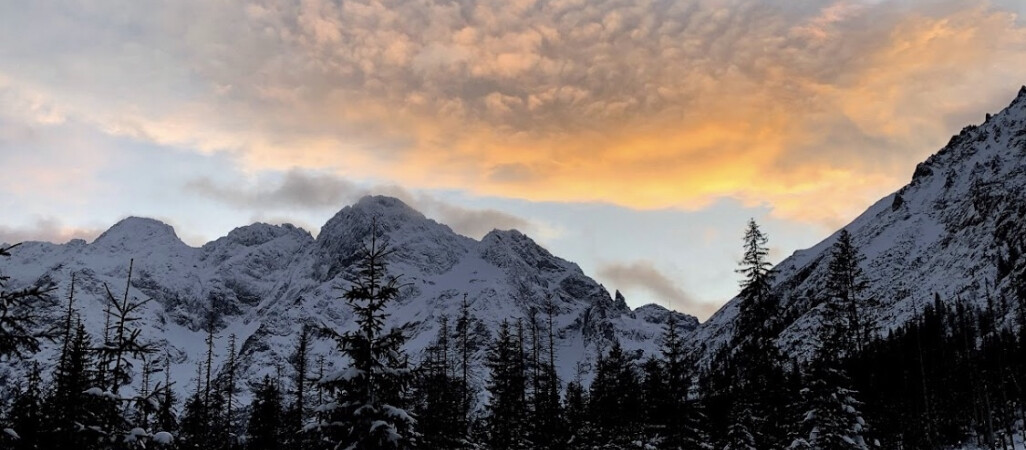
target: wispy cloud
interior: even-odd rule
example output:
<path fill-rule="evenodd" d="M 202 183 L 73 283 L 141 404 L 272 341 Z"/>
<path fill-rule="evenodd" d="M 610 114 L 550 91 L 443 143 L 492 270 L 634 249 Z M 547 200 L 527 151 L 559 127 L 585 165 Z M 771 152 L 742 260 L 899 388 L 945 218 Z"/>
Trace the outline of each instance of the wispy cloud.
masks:
<path fill-rule="evenodd" d="M 57 219 L 49 218 L 38 218 L 32 225 L 20 226 L 6 226 L 0 225 L 0 243 L 12 244 L 30 241 L 38 241 L 58 243 L 65 243 L 73 239 L 82 239 L 91 242 L 105 230 L 97 228 L 82 228 L 67 226 Z"/>
<path fill-rule="evenodd" d="M 639 290 L 645 290 L 664 302 L 664 306 L 694 315 L 704 320 L 716 310 L 718 306 L 704 303 L 697 301 L 680 286 L 680 282 L 665 274 L 648 261 L 636 261 L 628 263 L 608 263 L 600 266 L 597 273 L 598 277 L 613 284 L 614 288 L 625 292 L 630 296 L 630 291 Z"/>
<path fill-rule="evenodd" d="M 366 195 L 383 194 L 396 197 L 428 216 L 449 226 L 458 233 L 479 239 L 493 229 L 517 229 L 527 232 L 536 231 L 536 226 L 525 219 L 492 209 L 475 209 L 460 207 L 424 193 L 415 193 L 403 188 L 392 185 L 365 187 L 328 173 L 293 169 L 284 173 L 278 181 L 271 182 L 261 179 L 249 185 L 228 185 L 206 177 L 195 178 L 184 185 L 187 191 L 245 210 L 258 212 L 261 217 L 274 210 L 308 210 L 335 211 Z"/>

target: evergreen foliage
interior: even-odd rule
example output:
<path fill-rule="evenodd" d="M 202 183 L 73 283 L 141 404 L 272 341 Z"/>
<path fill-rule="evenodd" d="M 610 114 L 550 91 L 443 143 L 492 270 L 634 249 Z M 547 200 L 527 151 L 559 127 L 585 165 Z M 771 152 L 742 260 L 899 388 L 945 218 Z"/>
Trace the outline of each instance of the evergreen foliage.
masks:
<path fill-rule="evenodd" d="M 504 320 L 500 325 L 497 335 L 488 353 L 486 364 L 490 372 L 490 377 L 487 388 L 490 394 L 490 401 L 487 406 L 487 438 L 489 446 L 498 450 L 530 448 L 524 432 L 527 420 L 526 385 L 527 381 L 523 363 L 523 350 L 519 339 L 511 333 L 509 323 Z"/>
<path fill-rule="evenodd" d="M 39 340 L 53 337 L 54 333 L 50 330 L 39 330 L 41 319 L 38 315 L 39 307 L 38 302 L 51 302 L 49 295 L 56 287 L 49 285 L 34 286 L 17 290 L 8 290 L 7 286 L 9 277 L 0 272 L 0 361 L 35 353 L 39 351 Z M 11 257 L 10 251 L 20 244 L 5 247 L 0 246 L 0 257 Z"/>
<path fill-rule="evenodd" d="M 600 440 L 613 448 L 621 448 L 641 439 L 643 410 L 640 380 L 634 364 L 623 350 L 619 342 L 615 340 L 607 353 L 598 359 L 595 377 L 590 387 L 589 400 L 589 413 Z"/>
<path fill-rule="evenodd" d="M 281 394 L 276 383 L 272 381 L 270 377 L 265 375 L 259 387 L 255 390 L 247 428 L 246 443 L 246 450 L 278 450 L 283 447 L 285 431 L 283 427 L 284 412 Z"/>
<path fill-rule="evenodd" d="M 350 284 L 342 296 L 354 313 L 357 330 L 341 333 L 326 328 L 325 333 L 336 341 L 338 349 L 350 360 L 351 366 L 340 372 L 326 377 L 320 382 L 330 389 L 337 399 L 337 408 L 332 412 L 329 425 L 333 430 L 331 436 L 339 449 L 407 448 L 416 444 L 415 419 L 406 410 L 411 371 L 403 347 L 406 339 L 401 328 L 384 329 L 384 322 L 388 315 L 386 309 L 400 294 L 399 278 L 388 275 L 386 259 L 393 253 L 386 243 L 378 243 L 376 225 L 371 231 L 370 241 L 359 253 L 356 275 L 348 280 Z"/>

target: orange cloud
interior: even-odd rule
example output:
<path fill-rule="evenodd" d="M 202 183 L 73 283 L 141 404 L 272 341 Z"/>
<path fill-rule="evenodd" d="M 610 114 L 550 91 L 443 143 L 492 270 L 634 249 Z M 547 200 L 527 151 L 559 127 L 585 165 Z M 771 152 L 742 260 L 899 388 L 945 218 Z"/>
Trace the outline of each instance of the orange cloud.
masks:
<path fill-rule="evenodd" d="M 189 75 L 158 72 L 172 79 L 141 83 L 143 87 L 184 83 L 191 95 L 174 94 L 128 102 L 110 102 L 102 95 L 124 89 L 113 85 L 84 86 L 98 97 L 63 95 L 65 87 L 29 81 L 32 71 L 1 74 L 9 87 L 51 94 L 33 101 L 54 107 L 34 110 L 38 122 L 73 115 L 109 133 L 205 152 L 230 152 L 252 171 L 293 167 L 327 169 L 354 179 L 537 200 L 609 202 L 639 208 L 700 208 L 721 197 L 734 197 L 750 205 L 771 205 L 777 217 L 835 226 L 908 178 L 913 164 L 938 147 L 964 123 L 1002 104 L 1026 78 L 1026 30 L 1008 3 L 946 1 L 917 5 L 855 1 L 788 3 L 700 1 L 691 4 L 551 1 L 450 3 L 374 1 L 337 3 L 309 0 L 296 4 L 205 5 L 207 19 L 193 24 L 186 48 L 156 31 L 142 43 L 166 50 L 157 66 L 187 63 Z M 97 61 L 126 69 L 126 77 L 155 76 L 127 71 L 134 58 L 98 48 Z"/>

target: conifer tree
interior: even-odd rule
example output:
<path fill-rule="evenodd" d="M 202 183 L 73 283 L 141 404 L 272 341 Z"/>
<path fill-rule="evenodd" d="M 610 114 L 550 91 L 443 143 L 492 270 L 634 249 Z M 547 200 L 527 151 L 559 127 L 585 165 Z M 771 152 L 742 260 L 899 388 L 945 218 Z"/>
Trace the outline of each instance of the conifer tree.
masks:
<path fill-rule="evenodd" d="M 734 412 L 750 418 L 743 427 L 754 438 L 756 446 L 769 448 L 786 445 L 788 437 L 786 428 L 789 422 L 787 411 L 792 394 L 787 390 L 787 377 L 783 365 L 783 357 L 775 341 L 775 323 L 778 313 L 777 300 L 771 289 L 774 274 L 768 259 L 767 238 L 753 219 L 749 221 L 743 240 L 744 254 L 737 272 L 742 275 L 739 310 L 733 341 L 733 350 L 731 367 L 736 373 L 726 375 L 733 377 L 729 397 L 744 403 L 733 407 Z M 731 427 L 740 432 L 742 424 L 735 420 Z"/>
<path fill-rule="evenodd" d="M 34 286 L 18 290 L 8 290 L 7 285 L 10 278 L 0 273 L 0 361 L 38 352 L 40 340 L 52 337 L 53 333 L 49 330 L 39 330 L 41 318 L 37 315 L 42 305 L 50 302 L 49 293 L 56 288 L 52 286 Z M 11 257 L 10 251 L 21 244 L 17 244 L 5 247 L 0 246 L 0 257 Z"/>
<path fill-rule="evenodd" d="M 203 370 L 204 364 L 198 362 L 196 373 L 196 386 L 191 396 L 186 399 L 180 421 L 179 448 L 183 450 L 196 450 L 205 449 L 206 442 L 211 434 L 211 410 L 204 401 L 205 395 Z"/>
<path fill-rule="evenodd" d="M 488 383 L 488 390 L 491 395 L 487 408 L 488 412 L 487 425 L 488 442 L 491 447 L 498 450 L 511 449 L 520 449 L 529 447 L 524 435 L 527 420 L 525 396 L 526 384 L 522 362 L 523 356 L 520 340 L 511 333 L 509 323 L 505 320 L 501 323 L 498 333 L 489 351 L 486 364 L 490 372 L 490 379 Z"/>
<path fill-rule="evenodd" d="M 53 373 L 52 386 L 46 400 L 46 407 L 51 423 L 51 432 L 44 436 L 45 446 L 49 448 L 80 448 L 85 445 L 85 436 L 78 424 L 89 423 L 92 412 L 88 409 L 94 399 L 85 397 L 84 393 L 90 386 L 93 376 L 91 369 L 95 363 L 92 357 L 90 340 L 83 324 L 76 318 L 69 344 L 62 344 L 64 353 Z"/>
<path fill-rule="evenodd" d="M 33 370 L 29 375 L 25 389 L 17 395 L 10 409 L 10 428 L 15 431 L 18 437 L 13 448 L 17 450 L 33 450 L 42 448 L 43 428 L 47 419 L 43 405 L 40 375 L 38 363 L 33 363 Z"/>
<path fill-rule="evenodd" d="M 230 333 L 229 338 L 228 358 L 224 368 L 224 383 L 223 396 L 225 404 L 224 417 L 224 432 L 226 440 L 229 444 L 229 447 L 233 447 L 238 440 L 232 420 L 235 406 L 233 403 L 237 388 L 236 384 L 237 374 L 236 345 L 236 336 Z"/>
<path fill-rule="evenodd" d="M 376 224 L 372 228 L 369 242 L 358 255 L 357 275 L 348 280 L 350 285 L 341 296 L 353 310 L 358 330 L 341 333 L 326 328 L 326 333 L 335 340 L 339 350 L 351 361 L 351 367 L 320 381 L 334 391 L 338 401 L 338 408 L 333 414 L 332 423 L 337 425 L 333 436 L 339 448 L 377 449 L 382 448 L 408 448 L 416 443 L 415 419 L 406 411 L 411 373 L 403 348 L 406 338 L 401 328 L 392 328 L 386 331 L 384 324 L 389 315 L 385 310 L 401 295 L 398 277 L 388 275 L 387 259 L 393 252 L 387 244 L 378 242 Z"/>
<path fill-rule="evenodd" d="M 172 388 L 170 372 L 171 368 L 171 356 L 166 352 L 164 360 L 164 380 L 159 389 L 157 409 L 155 419 L 155 429 L 177 435 L 178 427 L 177 415 L 175 411 L 175 406 L 178 401 L 177 396 Z"/>
<path fill-rule="evenodd" d="M 460 448 L 466 441 L 467 426 L 464 422 L 465 417 L 462 410 L 462 391 L 454 362 L 450 356 L 448 319 L 443 316 L 439 321 L 439 330 L 436 339 L 425 351 L 424 359 L 417 371 L 416 390 L 419 401 L 416 411 L 419 418 L 418 428 L 422 436 L 422 445 L 432 448 Z"/>
<path fill-rule="evenodd" d="M 131 281 L 133 272 L 134 260 L 130 260 L 125 291 L 121 299 L 117 299 L 105 284 L 106 297 L 111 313 L 111 321 L 105 345 L 99 349 L 100 373 L 105 375 L 98 380 L 100 384 L 85 391 L 98 402 L 92 428 L 98 432 L 101 441 L 107 445 L 117 445 L 122 444 L 129 447 L 143 447 L 151 436 L 149 432 L 129 417 L 128 411 L 133 408 L 140 409 L 139 404 L 146 402 L 151 402 L 153 398 L 138 396 L 126 397 L 120 392 L 133 381 L 135 366 L 147 355 L 156 352 L 156 348 L 151 344 L 144 342 L 141 337 L 141 329 L 134 327 L 134 323 L 139 320 L 138 311 L 151 300 L 138 301 L 130 298 Z"/>
<path fill-rule="evenodd" d="M 471 420 L 472 401 L 474 394 L 472 391 L 470 383 L 470 370 L 472 354 L 474 350 L 470 335 L 470 330 L 474 323 L 480 323 L 471 315 L 466 293 L 463 293 L 460 315 L 456 324 L 456 331 L 458 335 L 457 347 L 460 359 L 460 378 L 459 387 L 461 394 L 460 412 L 462 416 L 462 423 L 469 428 Z"/>
<path fill-rule="evenodd" d="M 564 416 L 568 435 L 565 441 L 570 448 L 582 448 L 593 434 L 589 423 L 587 399 L 587 393 L 583 387 L 580 380 L 579 379 L 571 381 L 567 385 L 563 405 Z"/>
<path fill-rule="evenodd" d="M 842 356 L 860 352 L 861 326 L 858 321 L 858 296 L 865 285 L 858 264 L 860 258 L 856 249 L 852 246 L 850 236 L 846 230 L 842 230 L 833 248 L 827 283 L 828 297 L 823 305 L 819 333 L 820 346 L 812 362 L 808 386 L 801 390 L 804 413 L 799 434 L 791 444 L 791 449 L 841 449 L 864 450 L 868 448 L 864 435 L 865 422 L 858 410 L 862 403 L 854 398 L 856 393 L 851 387 L 851 383 L 842 363 Z"/>
<path fill-rule="evenodd" d="M 755 431 L 758 427 L 755 423 L 757 419 L 752 414 L 751 410 L 744 400 L 736 402 L 732 408 L 726 440 L 723 450 L 757 450 L 761 448 L 757 443 L 758 439 Z"/>
<path fill-rule="evenodd" d="M 279 450 L 283 445 L 283 412 L 281 394 L 275 382 L 266 375 L 254 394 L 247 430 L 246 446 L 247 450 Z"/>
<path fill-rule="evenodd" d="M 640 382 L 633 362 L 628 359 L 618 340 L 614 340 L 609 352 L 598 359 L 596 373 L 590 389 L 588 406 L 591 420 L 602 441 L 622 447 L 639 439 L 641 433 L 642 407 L 641 401 L 642 397 Z"/>
<path fill-rule="evenodd" d="M 289 362 L 293 369 L 295 376 L 293 383 L 293 392 L 294 398 L 292 404 L 287 408 L 286 417 L 283 427 L 283 440 L 287 448 L 298 450 L 306 448 L 309 443 L 309 435 L 303 432 L 308 415 L 309 406 L 307 402 L 308 393 L 307 388 L 310 382 L 309 353 L 311 330 L 305 323 L 301 330 L 296 349 L 289 358 Z"/>
<path fill-rule="evenodd" d="M 868 284 L 860 265 L 864 258 L 852 242 L 851 234 L 843 228 L 831 249 L 831 258 L 828 268 L 826 291 L 828 299 L 826 307 L 832 309 L 831 313 L 838 315 L 833 325 L 841 329 L 841 335 L 844 339 L 843 347 L 838 350 L 850 352 L 861 352 L 871 336 L 873 330 L 869 322 L 864 320 L 861 309 L 864 304 L 869 304 L 869 300 L 862 297 Z"/>
<path fill-rule="evenodd" d="M 771 265 L 768 261 L 768 249 L 766 245 L 769 240 L 752 218 L 748 223 L 743 239 L 744 245 L 744 253 L 737 272 L 742 275 L 738 321 L 735 339 L 742 343 L 750 341 L 763 341 L 767 339 L 768 326 L 767 321 L 772 319 L 777 306 L 776 300 L 771 291 L 773 276 Z"/>

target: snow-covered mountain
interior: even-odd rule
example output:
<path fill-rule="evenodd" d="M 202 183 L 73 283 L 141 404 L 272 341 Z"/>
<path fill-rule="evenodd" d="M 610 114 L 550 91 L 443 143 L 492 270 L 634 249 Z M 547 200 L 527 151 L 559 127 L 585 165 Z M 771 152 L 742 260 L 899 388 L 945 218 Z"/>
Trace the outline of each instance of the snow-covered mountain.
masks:
<path fill-rule="evenodd" d="M 340 298 L 347 273 L 353 270 L 357 251 L 367 242 L 373 221 L 395 253 L 390 260 L 389 270 L 407 285 L 399 302 L 391 310 L 391 325 L 411 324 L 408 351 L 415 360 L 437 334 L 440 318 L 447 315 L 455 324 L 465 293 L 471 312 L 480 322 L 474 333 L 483 342 L 501 321 L 529 317 L 533 308 L 541 321 L 547 297 L 554 301 L 557 357 L 562 379 L 574 379 L 579 366 L 587 370 L 598 349 L 607 347 L 613 338 L 638 355 L 654 352 L 668 316 L 674 313 L 687 331 L 698 325 L 697 319 L 652 304 L 632 311 L 618 292 L 613 296 L 574 264 L 555 256 L 518 231 L 492 231 L 479 241 L 458 234 L 391 197 L 365 197 L 353 206 L 345 207 L 324 225 L 316 239 L 309 232 L 290 225 L 275 226 L 260 223 L 237 228 L 225 236 L 196 249 L 181 242 L 171 227 L 156 220 L 133 217 L 120 221 L 90 244 L 78 239 L 62 245 L 32 241 L 16 248 L 11 259 L 0 260 L 0 271 L 12 277 L 12 286 L 54 282 L 60 288 L 53 294 L 59 301 L 43 313 L 57 321 L 63 311 L 75 273 L 74 305 L 93 336 L 102 336 L 106 285 L 119 297 L 124 291 L 132 261 L 131 298 L 152 299 L 141 311 L 142 337 L 168 350 L 174 363 L 172 371 L 179 392 L 189 392 L 197 366 L 205 357 L 205 327 L 212 307 L 216 321 L 216 363 L 226 359 L 229 335 L 236 334 L 243 376 L 252 381 L 282 369 L 287 376 L 292 371 L 286 359 L 294 349 L 303 323 L 324 324 L 343 331 L 353 326 L 349 307 Z M 330 365 L 337 356 L 329 341 L 316 342 L 312 354 L 325 356 Z M 52 360 L 52 346 L 36 357 L 46 368 Z M 0 364 L 0 385 L 10 378 L 4 372 L 25 369 Z M 479 382 L 487 376 L 481 368 L 475 372 Z"/>
<path fill-rule="evenodd" d="M 1009 106 L 980 125 L 967 126 L 942 149 L 917 166 L 909 184 L 876 203 L 846 227 L 866 259 L 861 263 L 870 284 L 865 297 L 877 300 L 879 307 L 863 307 L 862 314 L 876 321 L 881 333 L 906 322 L 937 295 L 944 301 L 959 299 L 985 305 L 989 297 L 993 302 L 1011 301 L 1018 274 L 1026 267 L 1026 161 L 1026 86 Z M 794 356 L 808 355 L 816 344 L 815 332 L 819 322 L 817 293 L 823 291 L 831 247 L 837 237 L 836 233 L 810 249 L 795 252 L 776 267 L 775 292 L 779 295 L 785 327 L 776 342 Z M 731 339 L 739 304 L 735 297 L 689 336 L 692 347 L 708 356 Z"/>

